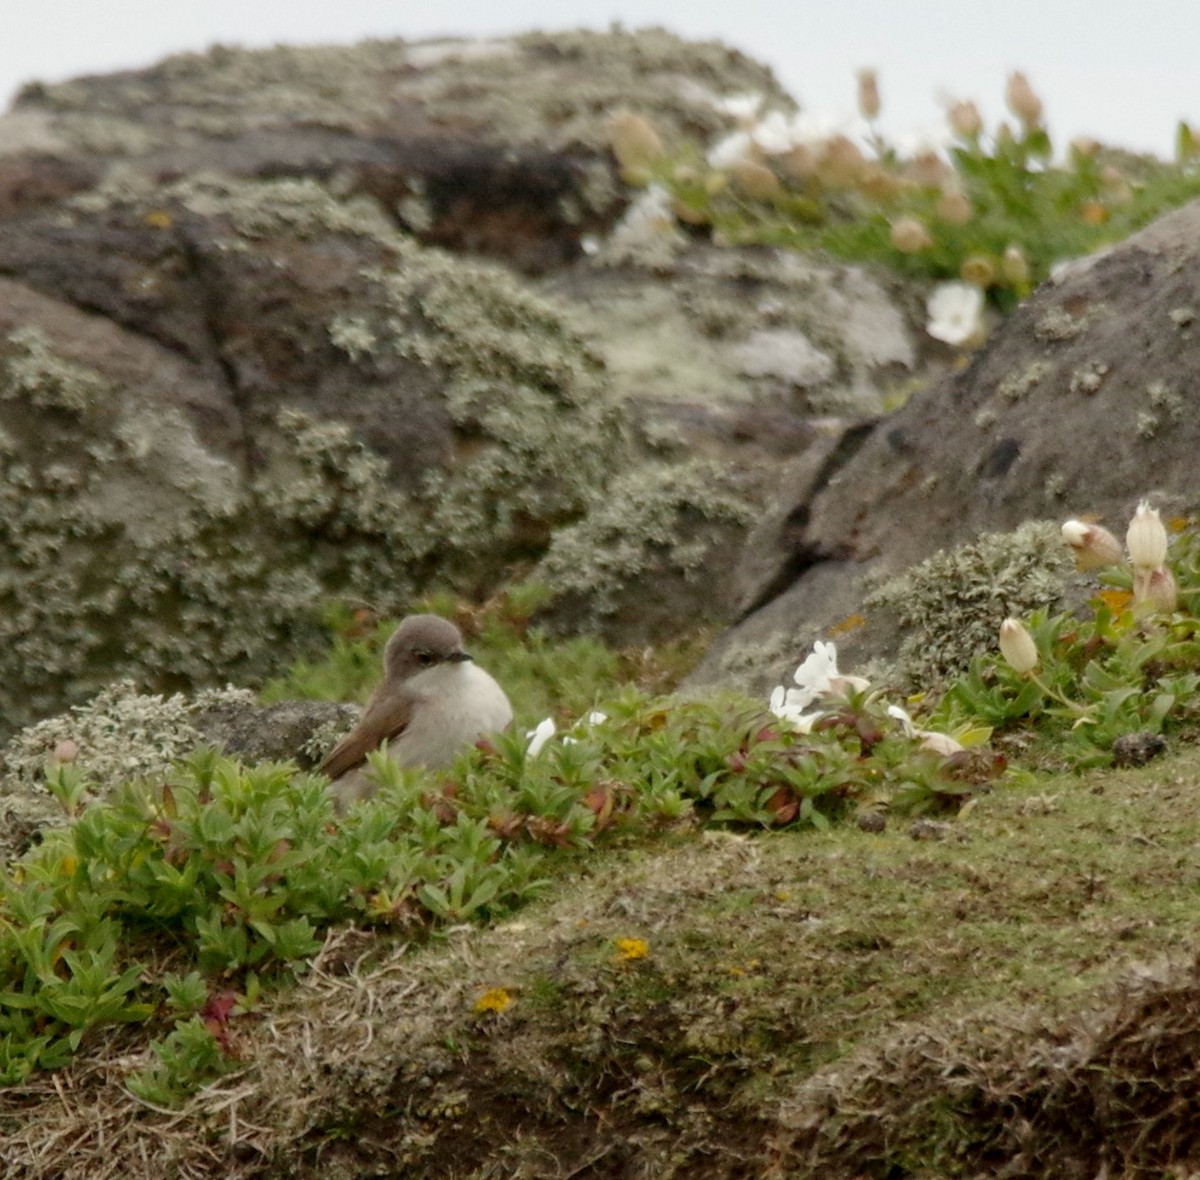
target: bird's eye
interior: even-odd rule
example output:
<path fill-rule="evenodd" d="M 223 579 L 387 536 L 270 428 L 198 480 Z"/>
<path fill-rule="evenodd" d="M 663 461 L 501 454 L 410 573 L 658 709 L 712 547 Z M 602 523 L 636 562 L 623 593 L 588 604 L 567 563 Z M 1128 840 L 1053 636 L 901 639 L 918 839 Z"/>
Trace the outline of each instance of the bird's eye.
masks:
<path fill-rule="evenodd" d="M 436 662 L 436 658 L 433 653 L 429 651 L 420 650 L 414 653 L 417 661 L 422 667 L 427 667 Z"/>

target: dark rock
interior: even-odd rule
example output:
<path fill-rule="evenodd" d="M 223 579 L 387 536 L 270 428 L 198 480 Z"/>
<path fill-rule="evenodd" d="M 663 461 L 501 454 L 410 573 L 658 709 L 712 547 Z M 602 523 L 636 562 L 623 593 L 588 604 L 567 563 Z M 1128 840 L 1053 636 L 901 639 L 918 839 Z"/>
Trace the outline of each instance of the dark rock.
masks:
<path fill-rule="evenodd" d="M 303 769 L 311 769 L 319 762 L 325 751 L 311 748 L 315 738 L 326 746 L 358 719 L 361 709 L 352 705 L 322 701 L 288 701 L 265 707 L 257 707 L 240 703 L 220 703 L 195 712 L 191 722 L 206 743 L 220 746 L 227 755 L 252 763 L 264 761 L 293 761 Z"/>
<path fill-rule="evenodd" d="M 1112 748 L 1114 765 L 1121 767 L 1135 767 L 1144 765 L 1166 751 L 1167 740 L 1160 734 L 1147 731 L 1139 731 L 1122 735 L 1115 740 Z"/>

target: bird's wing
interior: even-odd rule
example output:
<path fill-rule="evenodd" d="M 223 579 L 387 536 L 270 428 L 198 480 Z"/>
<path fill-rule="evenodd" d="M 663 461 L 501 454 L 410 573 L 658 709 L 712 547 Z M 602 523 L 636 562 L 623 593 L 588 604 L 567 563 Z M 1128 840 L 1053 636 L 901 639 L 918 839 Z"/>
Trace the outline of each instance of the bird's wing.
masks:
<path fill-rule="evenodd" d="M 369 702 L 362 716 L 354 727 L 328 754 L 317 769 L 334 781 L 366 760 L 367 755 L 404 731 L 410 720 L 410 702 L 387 697 L 377 692 Z"/>

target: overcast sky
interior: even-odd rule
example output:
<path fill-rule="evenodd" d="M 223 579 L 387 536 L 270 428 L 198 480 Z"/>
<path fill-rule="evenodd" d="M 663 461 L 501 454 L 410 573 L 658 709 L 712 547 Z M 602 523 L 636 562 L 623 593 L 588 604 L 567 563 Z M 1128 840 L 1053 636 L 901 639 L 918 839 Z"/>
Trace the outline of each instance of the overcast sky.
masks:
<path fill-rule="evenodd" d="M 772 66 L 788 90 L 810 111 L 853 113 L 855 69 L 878 67 L 885 104 L 883 124 L 890 135 L 941 125 L 941 98 L 975 98 L 990 120 L 1001 115 L 1004 80 L 1011 69 L 1024 69 L 1045 101 L 1051 131 L 1061 139 L 1087 134 L 1112 143 L 1170 154 L 1177 120 L 1200 122 L 1200 0 L 851 0 L 527 0 L 507 5 L 497 0 L 146 0 L 6 0 L 0 46 L 0 105 L 6 104 L 20 84 L 31 79 L 59 80 L 79 74 L 147 65 L 174 51 L 203 49 L 215 42 L 259 46 L 277 43 L 350 43 L 365 37 L 472 35 L 573 27 L 605 28 L 615 19 L 632 28 L 658 24 L 691 38 L 720 38 Z"/>

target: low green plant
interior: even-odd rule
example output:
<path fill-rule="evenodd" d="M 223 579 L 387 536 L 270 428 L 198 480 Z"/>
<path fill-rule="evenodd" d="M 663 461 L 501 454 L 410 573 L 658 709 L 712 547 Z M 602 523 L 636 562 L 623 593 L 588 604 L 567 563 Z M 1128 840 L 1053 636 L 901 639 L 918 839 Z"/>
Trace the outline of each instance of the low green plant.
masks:
<path fill-rule="evenodd" d="M 1035 669 L 1016 671 L 998 653 L 981 656 L 948 688 L 932 717 L 931 725 L 955 725 L 971 718 L 1001 729 L 1028 728 L 1055 757 L 1081 768 L 1112 763 L 1114 743 L 1127 734 L 1187 731 L 1200 722 L 1200 620 L 1192 610 L 1200 594 L 1200 541 L 1193 529 L 1177 535 L 1170 564 L 1182 589 L 1177 610 L 1153 611 L 1135 601 L 1128 569 L 1115 567 L 1103 574 L 1103 584 L 1084 611 L 1052 613 L 1044 609 L 1032 612 L 1025 621 L 1038 655 Z"/>
<path fill-rule="evenodd" d="M 324 780 L 283 763 L 245 766 L 202 748 L 163 778 L 125 783 L 106 801 L 78 810 L 71 769 L 59 768 L 59 796 L 72 821 L 14 864 L 0 885 L 0 1082 L 64 1064 L 94 1028 L 119 1022 L 171 1024 L 152 1049 L 155 1060 L 131 1079 L 132 1091 L 155 1105 L 175 1105 L 204 1081 L 236 1063 L 231 1021 L 251 1003 L 261 981 L 284 985 L 320 948 L 331 925 L 348 922 L 392 926 L 414 939 L 447 923 L 494 920 L 542 892 L 574 857 L 601 839 L 644 837 L 681 823 L 823 827 L 862 803 L 896 795 L 915 810 L 955 800 L 964 789 L 943 760 L 920 750 L 889 721 L 877 697 L 859 694 L 828 711 L 810 734 L 797 732 L 745 698 L 690 703 L 629 690 L 537 750 L 518 731 L 469 751 L 443 776 L 403 770 L 379 754 L 371 756 L 379 792 L 338 819 Z"/>
<path fill-rule="evenodd" d="M 987 129 L 973 102 L 952 103 L 947 114 L 953 138 L 948 149 L 926 146 L 905 151 L 887 140 L 877 128 L 878 95 L 866 112 L 871 130 L 863 144 L 837 132 L 793 131 L 781 113 L 744 115 L 744 130 L 718 146 L 683 144 L 666 151 L 652 140 L 615 131 L 613 146 L 630 182 L 662 186 L 680 223 L 708 228 L 720 241 L 733 244 L 764 244 L 824 252 L 851 261 L 883 262 L 903 273 L 935 279 L 961 279 L 989 293 L 996 305 L 1007 311 L 1046 277 L 1054 264 L 1120 240 L 1162 213 L 1200 194 L 1195 134 L 1182 123 L 1174 162 L 1107 148 L 1093 141 L 1076 140 L 1058 157 L 1042 117 L 1041 103 L 1021 75 L 1012 76 L 1007 97 L 1014 118 Z"/>

